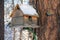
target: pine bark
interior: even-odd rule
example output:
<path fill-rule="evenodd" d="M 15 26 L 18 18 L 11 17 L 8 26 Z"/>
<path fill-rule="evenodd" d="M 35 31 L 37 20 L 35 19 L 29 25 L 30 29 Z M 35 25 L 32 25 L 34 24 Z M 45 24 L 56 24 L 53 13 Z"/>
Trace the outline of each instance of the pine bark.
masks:
<path fill-rule="evenodd" d="M 58 40 L 58 35 L 57 37 L 58 31 L 58 27 L 59 29 L 58 22 L 58 18 L 57 20 L 58 16 L 57 18 L 58 12 L 57 11 L 57 7 L 60 2 L 59 0 L 36 0 L 36 9 L 39 15 L 39 24 L 40 28 L 37 30 L 39 31 L 38 34 L 38 40 Z M 54 14 L 49 16 L 46 15 L 47 11 L 49 11 L 50 10 L 52 10 L 50 11 Z"/>

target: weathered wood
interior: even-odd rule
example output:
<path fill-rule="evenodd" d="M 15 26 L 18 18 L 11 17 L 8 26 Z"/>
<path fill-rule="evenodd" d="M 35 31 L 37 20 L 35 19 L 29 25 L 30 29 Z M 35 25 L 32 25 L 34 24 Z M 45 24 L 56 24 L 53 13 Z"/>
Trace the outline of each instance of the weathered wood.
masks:
<path fill-rule="evenodd" d="M 37 18 L 39 17 L 38 14 L 30 15 L 32 14 L 25 14 L 20 8 L 18 4 L 17 4 L 13 11 L 12 12 L 10 16 L 12 18 L 10 26 L 12 27 L 16 26 L 14 27 L 18 26 L 29 27 L 35 28 L 39 27 L 37 24 Z"/>
<path fill-rule="evenodd" d="M 15 40 L 15 28 L 13 28 L 13 32 L 14 32 L 13 36 L 13 40 Z"/>

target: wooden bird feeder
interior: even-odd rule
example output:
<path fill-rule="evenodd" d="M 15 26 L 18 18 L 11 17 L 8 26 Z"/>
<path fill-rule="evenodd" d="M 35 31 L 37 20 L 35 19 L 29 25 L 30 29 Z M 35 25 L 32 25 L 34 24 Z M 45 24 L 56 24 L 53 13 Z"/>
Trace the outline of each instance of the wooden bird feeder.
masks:
<path fill-rule="evenodd" d="M 10 27 L 18 27 L 16 26 L 27 27 L 38 28 L 39 26 L 37 24 L 37 19 L 39 16 L 35 14 L 33 15 L 28 14 L 24 14 L 24 12 L 20 9 L 18 3 L 12 12 L 10 16 L 12 18 L 11 22 Z"/>

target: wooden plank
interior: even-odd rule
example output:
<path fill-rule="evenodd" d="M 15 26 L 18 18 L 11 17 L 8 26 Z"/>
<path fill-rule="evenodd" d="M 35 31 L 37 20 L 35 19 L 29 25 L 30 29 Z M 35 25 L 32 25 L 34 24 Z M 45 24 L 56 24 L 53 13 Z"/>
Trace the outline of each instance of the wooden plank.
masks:
<path fill-rule="evenodd" d="M 13 25 L 15 26 L 12 25 L 11 27 L 23 27 L 21 28 L 26 27 L 35 28 L 39 28 L 39 26 L 35 25 L 36 26 L 26 25 L 28 26 L 24 25 Z"/>

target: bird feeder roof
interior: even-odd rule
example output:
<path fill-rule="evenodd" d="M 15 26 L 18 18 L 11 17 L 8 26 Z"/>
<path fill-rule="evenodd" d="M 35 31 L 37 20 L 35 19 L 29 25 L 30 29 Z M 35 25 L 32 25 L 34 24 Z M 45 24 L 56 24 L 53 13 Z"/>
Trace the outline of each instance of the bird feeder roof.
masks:
<path fill-rule="evenodd" d="M 13 12 L 15 12 L 18 8 L 22 11 L 24 15 L 36 16 L 38 17 L 38 13 L 36 11 L 32 6 L 25 4 L 21 4 L 19 5 L 17 4 L 13 11 L 10 16 L 13 16 L 14 13 Z"/>

